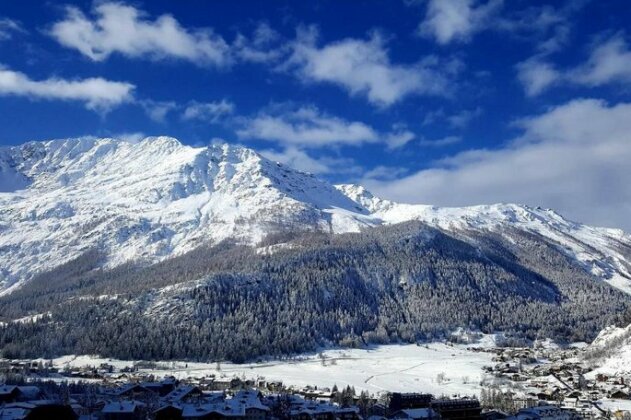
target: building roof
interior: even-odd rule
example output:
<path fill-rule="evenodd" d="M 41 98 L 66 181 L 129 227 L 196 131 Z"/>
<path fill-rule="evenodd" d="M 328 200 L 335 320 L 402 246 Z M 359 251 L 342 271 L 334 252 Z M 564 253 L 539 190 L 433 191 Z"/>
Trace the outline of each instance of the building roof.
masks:
<path fill-rule="evenodd" d="M 143 402 L 133 401 L 125 401 L 111 402 L 105 405 L 101 413 L 132 413 L 138 408 L 146 406 Z"/>
<path fill-rule="evenodd" d="M 406 417 L 413 419 L 421 419 L 436 418 L 437 416 L 435 412 L 430 408 L 416 408 L 412 409 L 403 409 L 394 414 L 400 413 L 405 414 Z"/>

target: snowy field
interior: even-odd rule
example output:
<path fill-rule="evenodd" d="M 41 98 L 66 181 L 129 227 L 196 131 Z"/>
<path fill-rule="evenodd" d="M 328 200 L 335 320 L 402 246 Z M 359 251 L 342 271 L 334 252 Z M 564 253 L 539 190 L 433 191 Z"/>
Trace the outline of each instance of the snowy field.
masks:
<path fill-rule="evenodd" d="M 316 385 L 320 387 L 331 387 L 335 384 L 339 387 L 354 386 L 356 391 L 365 390 L 375 394 L 384 391 L 428 392 L 437 395 L 478 395 L 483 374 L 482 367 L 491 364 L 492 353 L 468 351 L 464 345 L 450 345 L 439 343 L 431 343 L 426 346 L 408 345 L 392 345 L 378 346 L 368 349 L 343 349 L 327 350 L 319 354 L 306 355 L 295 361 L 271 361 L 259 363 L 243 364 L 222 363 L 217 371 L 217 364 L 174 362 L 165 362 L 160 364 L 163 369 L 152 371 L 156 376 L 173 375 L 178 378 L 197 377 L 213 374 L 217 376 L 255 378 L 262 377 L 269 381 L 279 380 L 285 384 L 300 387 L 308 385 Z M 131 366 L 134 362 L 103 359 L 86 356 L 67 356 L 54 360 L 55 365 L 61 367 L 68 365 L 76 367 L 109 363 L 118 367 Z"/>

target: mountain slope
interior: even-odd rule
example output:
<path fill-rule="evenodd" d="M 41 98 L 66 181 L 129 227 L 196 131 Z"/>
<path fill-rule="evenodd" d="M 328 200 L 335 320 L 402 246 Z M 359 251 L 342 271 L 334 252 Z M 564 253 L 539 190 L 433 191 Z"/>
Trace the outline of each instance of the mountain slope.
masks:
<path fill-rule="evenodd" d="M 618 229 L 597 228 L 569 221 L 552 210 L 513 204 L 501 204 L 451 208 L 422 205 L 401 204 L 378 198 L 360 186 L 350 184 L 336 185 L 339 190 L 365 208 L 374 216 L 388 224 L 400 223 L 409 220 L 419 220 L 446 231 L 457 232 L 466 237 L 469 232 L 495 232 L 500 233 L 513 229 L 537 235 L 553 244 L 580 264 L 584 269 L 627 293 L 631 293 L 631 236 Z"/>
<path fill-rule="evenodd" d="M 475 244 L 480 234 L 489 232 L 506 237 L 509 230 L 527 233 L 551 244 L 576 261 L 586 271 L 627 292 L 631 292 L 631 238 L 618 230 L 594 228 L 567 221 L 552 211 L 510 204 L 454 208 L 400 204 L 377 198 L 359 186 L 343 185 L 335 187 L 312 176 L 270 161 L 246 148 L 225 145 L 204 147 L 186 147 L 173 138 L 158 137 L 136 142 L 107 139 L 78 139 L 35 142 L 0 150 L 0 288 L 4 294 L 14 290 L 38 273 L 43 273 L 93 250 L 98 250 L 102 267 L 112 268 L 128 262 L 151 264 L 180 255 L 204 245 L 231 239 L 247 244 L 256 244 L 267 235 L 277 232 L 315 231 L 331 233 L 356 232 L 362 228 L 418 220 Z"/>
<path fill-rule="evenodd" d="M 631 297 L 593 277 L 560 251 L 535 236 L 514 230 L 501 237 L 493 233 L 475 235 L 476 245 L 415 221 L 341 234 L 309 233 L 295 235 L 272 253 L 260 253 L 256 248 L 226 244 L 198 249 L 149 267 L 122 266 L 111 270 L 90 270 L 94 256 L 87 255 L 59 269 L 36 277 L 11 294 L 0 298 L 0 321 L 7 323 L 0 330 L 0 355 L 7 358 L 54 357 L 66 354 L 93 354 L 124 359 L 154 359 L 229 360 L 240 362 L 267 355 L 280 357 L 332 345 L 362 346 L 368 343 L 414 342 L 444 338 L 458 328 L 494 333 L 500 331 L 520 346 L 531 340 L 549 338 L 560 342 L 591 341 L 604 326 L 619 322 L 622 314 L 631 310 Z M 511 250 L 509 241 L 519 244 Z"/>
<path fill-rule="evenodd" d="M 291 170 L 263 158 L 251 150 L 226 145 L 197 148 L 182 145 L 175 138 L 157 137 L 134 143 L 109 139 L 80 139 L 30 143 L 3 151 L 1 167 L 17 184 L 5 185 L 0 196 L 0 282 L 4 288 L 76 257 L 89 249 L 98 248 L 106 255 L 106 266 L 112 267 L 128 261 L 155 262 L 190 250 L 206 242 L 215 242 L 232 238 L 254 244 L 271 231 L 287 229 L 337 231 L 357 230 L 359 226 L 374 223 L 366 211 L 331 186 L 310 175 Z"/>

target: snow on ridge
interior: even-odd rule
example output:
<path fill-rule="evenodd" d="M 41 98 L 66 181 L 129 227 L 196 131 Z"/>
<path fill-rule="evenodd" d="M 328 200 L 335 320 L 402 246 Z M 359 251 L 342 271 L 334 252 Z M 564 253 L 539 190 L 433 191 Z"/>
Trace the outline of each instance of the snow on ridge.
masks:
<path fill-rule="evenodd" d="M 357 231 L 364 227 L 418 220 L 447 231 L 500 231 L 507 226 L 536 233 L 553 242 L 594 274 L 631 294 L 631 237 L 618 230 L 595 228 L 568 221 L 553 211 L 513 204 L 500 204 L 453 208 L 397 203 L 376 197 L 362 186 L 349 184 L 334 186 L 313 176 L 268 160 L 249 148 L 224 144 L 195 147 L 184 145 L 172 137 L 152 137 L 138 140 L 84 138 L 31 142 L 18 146 L 0 149 L 0 176 L 9 173 L 18 180 L 6 190 L 0 189 L 0 277 L 0 295 L 40 271 L 48 270 L 93 248 L 103 251 L 107 256 L 106 265 L 112 267 L 131 260 L 153 263 L 186 252 L 202 244 L 232 238 L 245 243 L 256 244 L 268 233 L 282 229 L 316 230 L 337 233 Z"/>
<path fill-rule="evenodd" d="M 135 142 L 111 139 L 77 139 L 27 143 L 7 150 L 14 169 L 32 182 L 25 190 L 0 194 L 0 271 L 0 289 L 5 289 L 30 277 L 38 271 L 44 271 L 75 258 L 90 249 L 97 248 L 107 253 L 107 266 L 115 266 L 131 260 L 155 262 L 189 251 L 204 243 L 233 238 L 246 243 L 257 243 L 269 232 L 280 229 L 322 230 L 330 232 L 355 231 L 363 226 L 376 224 L 369 212 L 328 184 L 312 176 L 269 161 L 250 149 L 225 144 L 202 147 L 187 146 L 170 137 L 154 137 Z"/>
<path fill-rule="evenodd" d="M 506 203 L 460 207 L 439 207 L 431 205 L 396 203 L 376 197 L 362 186 L 350 184 L 335 185 L 340 191 L 371 211 L 373 215 L 388 224 L 417 220 L 446 231 L 493 231 L 500 232 L 507 227 L 515 228 L 537 234 L 552 242 L 567 255 L 576 260 L 587 271 L 598 277 L 602 278 L 612 286 L 631 294 L 631 236 L 618 229 L 613 229 L 593 227 L 570 221 L 551 209 Z"/>

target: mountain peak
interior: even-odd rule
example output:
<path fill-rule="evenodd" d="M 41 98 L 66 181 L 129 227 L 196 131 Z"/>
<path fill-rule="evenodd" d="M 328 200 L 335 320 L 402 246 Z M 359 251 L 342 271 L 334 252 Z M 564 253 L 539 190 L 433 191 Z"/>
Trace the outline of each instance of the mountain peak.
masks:
<path fill-rule="evenodd" d="M 33 142 L 0 150 L 0 251 L 0 288 L 7 290 L 43 270 L 48 270 L 91 249 L 97 249 L 105 255 L 105 265 L 111 267 L 130 261 L 152 263 L 189 251 L 205 243 L 214 243 L 228 238 L 254 245 L 268 234 L 280 231 L 320 231 L 334 233 L 351 232 L 372 226 L 418 220 L 438 229 L 455 232 L 495 231 L 500 233 L 508 228 L 526 231 L 546 238 L 584 266 L 589 271 L 622 288 L 627 288 L 631 278 L 631 239 L 621 232 L 590 227 L 567 221 L 552 211 L 511 204 L 501 204 L 454 208 L 395 203 L 375 196 L 360 185 L 346 184 L 334 186 L 313 176 L 271 161 L 250 149 L 225 143 L 199 147 L 188 146 L 171 137 L 160 136 L 141 139 L 84 138 Z"/>

